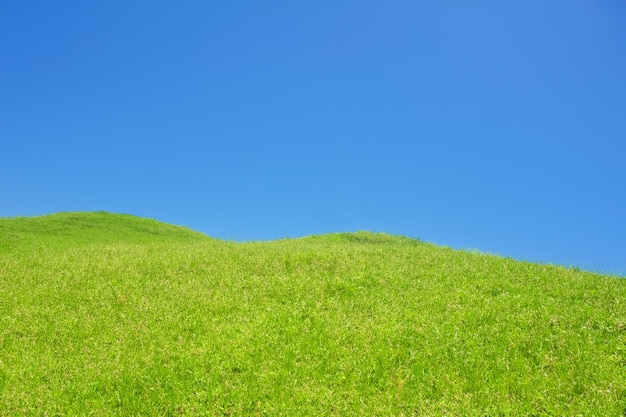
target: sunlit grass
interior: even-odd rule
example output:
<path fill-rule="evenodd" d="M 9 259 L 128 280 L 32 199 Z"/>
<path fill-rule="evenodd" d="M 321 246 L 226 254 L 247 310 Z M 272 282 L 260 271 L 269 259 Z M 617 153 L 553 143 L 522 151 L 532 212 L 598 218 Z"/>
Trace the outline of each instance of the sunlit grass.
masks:
<path fill-rule="evenodd" d="M 211 239 L 188 230 L 133 217 L 102 213 L 0 220 L 0 415 L 307 415 L 453 415 L 457 416 L 624 415 L 626 404 L 626 281 L 618 278 L 449 249 L 391 235 L 364 233 L 331 235 L 272 242 L 239 244 Z"/>

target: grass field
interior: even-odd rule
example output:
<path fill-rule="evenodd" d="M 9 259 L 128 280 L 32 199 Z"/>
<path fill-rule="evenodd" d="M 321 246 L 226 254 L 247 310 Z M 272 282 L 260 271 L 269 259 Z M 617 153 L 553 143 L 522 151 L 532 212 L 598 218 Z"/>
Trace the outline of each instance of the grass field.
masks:
<path fill-rule="evenodd" d="M 132 216 L 103 213 L 66 213 L 40 217 L 0 219 L 0 416 L 47 415 L 328 416 L 626 416 L 626 280 L 555 266 L 541 265 L 436 246 L 407 238 L 363 232 L 337 234 L 267 242 L 235 243 L 214 239 L 184 228 Z"/>

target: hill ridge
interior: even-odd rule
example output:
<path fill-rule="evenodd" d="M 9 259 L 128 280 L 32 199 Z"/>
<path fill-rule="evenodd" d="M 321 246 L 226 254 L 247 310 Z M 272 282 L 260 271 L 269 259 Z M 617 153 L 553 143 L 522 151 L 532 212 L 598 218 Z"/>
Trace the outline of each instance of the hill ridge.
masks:
<path fill-rule="evenodd" d="M 268 240 L 232 241 L 215 238 L 191 228 L 137 215 L 104 211 L 69 211 L 33 216 L 0 217 L 0 252 L 24 249 L 45 249 L 96 244 L 141 244 L 152 243 L 163 244 L 179 242 L 198 242 L 207 240 L 220 241 L 236 244 L 274 244 L 351 245 L 400 245 L 407 246 L 426 245 L 471 254 L 511 260 L 515 262 L 580 270 L 580 268 L 546 262 L 537 262 L 514 258 L 508 256 L 469 249 L 460 249 L 432 243 L 401 235 L 363 230 L 344 232 L 336 232 Z M 594 274 L 622 278 L 622 275 L 595 271 L 583 271 Z"/>

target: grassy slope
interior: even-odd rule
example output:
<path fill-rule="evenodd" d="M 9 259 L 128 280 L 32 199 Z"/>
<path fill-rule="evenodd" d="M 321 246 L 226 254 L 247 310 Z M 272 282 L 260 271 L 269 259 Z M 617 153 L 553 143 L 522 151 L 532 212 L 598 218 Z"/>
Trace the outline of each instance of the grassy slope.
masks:
<path fill-rule="evenodd" d="M 476 415 L 625 415 L 626 403 L 626 280 L 552 266 L 532 264 L 434 246 L 406 238 L 359 232 L 278 241 L 240 244 L 215 240 L 189 230 L 131 216 L 75 213 L 34 218 L 0 219 L 0 415 L 188 415 Z"/>

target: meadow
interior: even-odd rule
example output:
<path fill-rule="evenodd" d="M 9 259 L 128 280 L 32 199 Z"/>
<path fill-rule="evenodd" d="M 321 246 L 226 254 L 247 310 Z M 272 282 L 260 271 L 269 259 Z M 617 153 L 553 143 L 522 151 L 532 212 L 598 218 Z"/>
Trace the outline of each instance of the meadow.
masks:
<path fill-rule="evenodd" d="M 215 239 L 188 229 L 130 215 L 100 213 L 64 213 L 41 217 L 0 219 L 0 416 L 181 416 L 626 416 L 626 280 L 558 266 L 531 263 L 479 253 L 455 250 L 404 237 L 368 232 L 343 233 L 274 241 L 238 243 Z"/>

